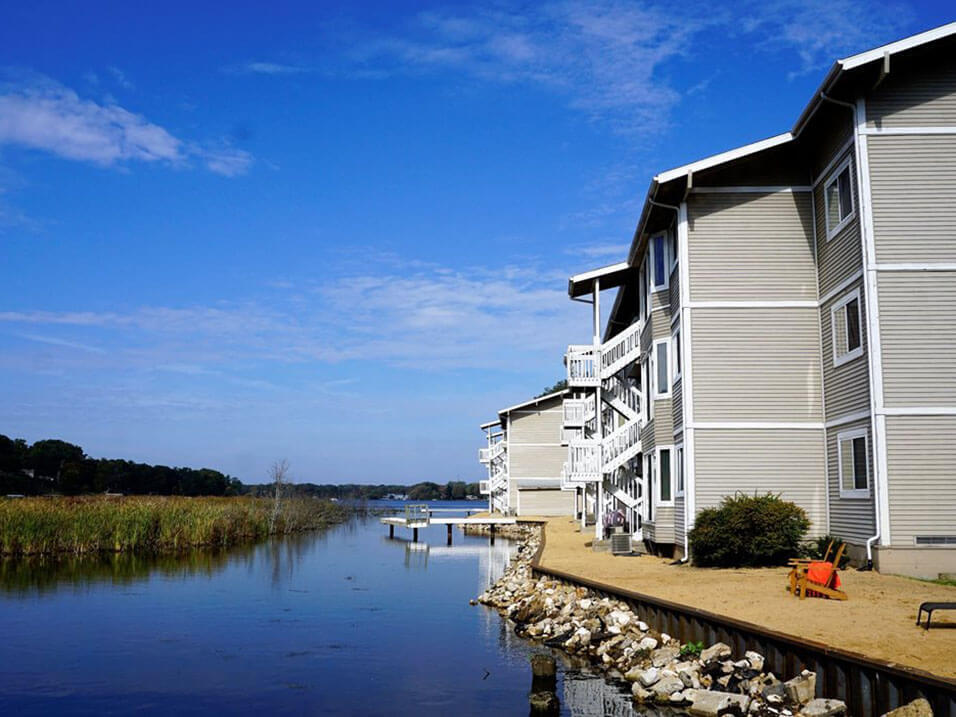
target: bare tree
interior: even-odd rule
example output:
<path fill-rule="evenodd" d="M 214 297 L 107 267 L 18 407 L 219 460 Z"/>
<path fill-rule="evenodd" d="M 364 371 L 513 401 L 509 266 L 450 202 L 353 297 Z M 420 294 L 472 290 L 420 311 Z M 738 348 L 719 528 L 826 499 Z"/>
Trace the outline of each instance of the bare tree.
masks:
<path fill-rule="evenodd" d="M 289 466 L 287 459 L 283 459 L 272 464 L 269 475 L 274 487 L 274 502 L 273 509 L 270 520 L 270 535 L 274 532 L 275 523 L 279 516 L 281 509 L 281 501 L 283 485 L 286 482 Z"/>

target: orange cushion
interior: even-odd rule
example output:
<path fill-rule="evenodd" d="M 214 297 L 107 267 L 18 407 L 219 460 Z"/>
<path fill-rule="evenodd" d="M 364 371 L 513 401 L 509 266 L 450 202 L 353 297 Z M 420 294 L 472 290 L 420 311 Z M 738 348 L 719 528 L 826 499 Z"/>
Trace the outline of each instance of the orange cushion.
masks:
<path fill-rule="evenodd" d="M 838 588 L 842 585 L 837 571 L 833 569 L 833 565 L 831 562 L 815 561 L 809 564 L 807 571 L 808 581 L 814 583 L 828 587 Z"/>

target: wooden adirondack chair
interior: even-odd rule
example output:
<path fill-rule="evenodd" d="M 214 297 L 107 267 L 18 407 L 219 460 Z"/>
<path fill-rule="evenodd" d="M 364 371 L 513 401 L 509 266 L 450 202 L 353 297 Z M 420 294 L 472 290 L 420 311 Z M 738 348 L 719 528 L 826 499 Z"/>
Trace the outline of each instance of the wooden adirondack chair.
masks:
<path fill-rule="evenodd" d="M 788 577 L 789 583 L 788 590 L 791 594 L 796 595 L 800 577 L 808 568 L 810 563 L 815 561 L 811 558 L 792 558 L 788 561 L 788 565 L 791 569 Z M 828 562 L 833 548 L 833 541 L 831 540 L 828 545 L 823 558 L 823 562 Z"/>
<path fill-rule="evenodd" d="M 840 545 L 832 562 L 826 561 L 816 561 L 808 562 L 805 568 L 801 565 L 793 569 L 797 571 L 795 583 L 791 582 L 795 595 L 798 590 L 800 599 L 805 599 L 807 595 L 825 597 L 840 600 L 848 600 L 847 594 L 839 589 L 838 566 L 846 547 L 845 543 Z M 828 548 L 827 557 L 830 553 Z"/>

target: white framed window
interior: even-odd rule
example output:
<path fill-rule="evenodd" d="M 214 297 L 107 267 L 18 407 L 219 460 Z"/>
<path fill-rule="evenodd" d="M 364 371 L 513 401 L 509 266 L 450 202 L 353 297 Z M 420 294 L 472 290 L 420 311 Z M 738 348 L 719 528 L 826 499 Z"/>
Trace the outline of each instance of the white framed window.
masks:
<path fill-rule="evenodd" d="M 855 289 L 844 296 L 831 307 L 831 329 L 833 364 L 836 367 L 855 359 L 863 354 L 860 297 L 860 289 Z"/>
<path fill-rule="evenodd" d="M 671 446 L 655 448 L 657 473 L 657 481 L 658 492 L 657 497 L 658 505 L 673 505 L 674 501 L 674 483 L 673 481 L 674 473 L 672 461 L 673 451 Z"/>
<path fill-rule="evenodd" d="M 849 157 L 834 171 L 824 185 L 824 196 L 827 237 L 828 242 L 855 216 L 852 175 Z"/>
<path fill-rule="evenodd" d="M 653 349 L 652 362 L 654 378 L 654 398 L 668 398 L 671 394 L 671 383 L 670 379 L 671 375 L 670 356 L 670 339 L 661 339 L 653 342 Z"/>
<path fill-rule="evenodd" d="M 841 498 L 866 498 L 870 497 L 869 478 L 869 466 L 868 433 L 866 427 L 842 432 L 837 434 L 837 452 L 839 492 Z"/>
<path fill-rule="evenodd" d="M 681 330 L 679 324 L 674 328 L 671 339 L 672 348 L 671 350 L 672 356 L 672 364 L 673 370 L 672 377 L 674 383 L 682 376 L 682 359 Z"/>
<path fill-rule="evenodd" d="M 653 401 L 650 400 L 652 395 L 651 388 L 651 372 L 652 374 L 650 355 L 643 356 L 641 363 L 641 386 L 642 396 L 641 405 L 645 423 L 650 421 L 653 417 Z"/>
<path fill-rule="evenodd" d="M 650 294 L 648 290 L 648 279 L 647 274 L 648 262 L 646 260 L 642 262 L 639 274 L 640 314 L 642 319 L 646 320 L 649 312 Z"/>
<path fill-rule="evenodd" d="M 648 250 L 650 289 L 654 292 L 669 289 L 669 277 L 671 265 L 669 254 L 669 244 L 667 235 L 662 233 L 651 237 Z"/>
<path fill-rule="evenodd" d="M 685 489 L 684 449 L 683 444 L 679 443 L 675 445 L 675 459 L 674 463 L 675 483 L 675 496 L 680 497 L 684 495 Z"/>

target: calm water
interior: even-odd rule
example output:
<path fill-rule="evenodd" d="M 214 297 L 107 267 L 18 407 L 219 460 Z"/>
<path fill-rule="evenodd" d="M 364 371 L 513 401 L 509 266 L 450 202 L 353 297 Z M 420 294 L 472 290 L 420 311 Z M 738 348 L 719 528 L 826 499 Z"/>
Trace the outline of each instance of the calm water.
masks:
<path fill-rule="evenodd" d="M 400 528 L 392 541 L 376 518 L 357 519 L 323 533 L 299 536 L 221 553 L 200 552 L 161 560 L 113 556 L 96 561 L 0 562 L 0 715 L 145 713 L 432 714 L 528 714 L 529 654 L 545 649 L 517 638 L 495 611 L 467 603 L 502 573 L 514 548 L 508 540 L 464 537 L 456 528 L 453 547 L 447 547 L 444 525 L 420 531 L 419 544 L 411 545 Z M 562 665 L 558 691 L 564 715 L 631 714 L 628 696 L 599 678 Z"/>

